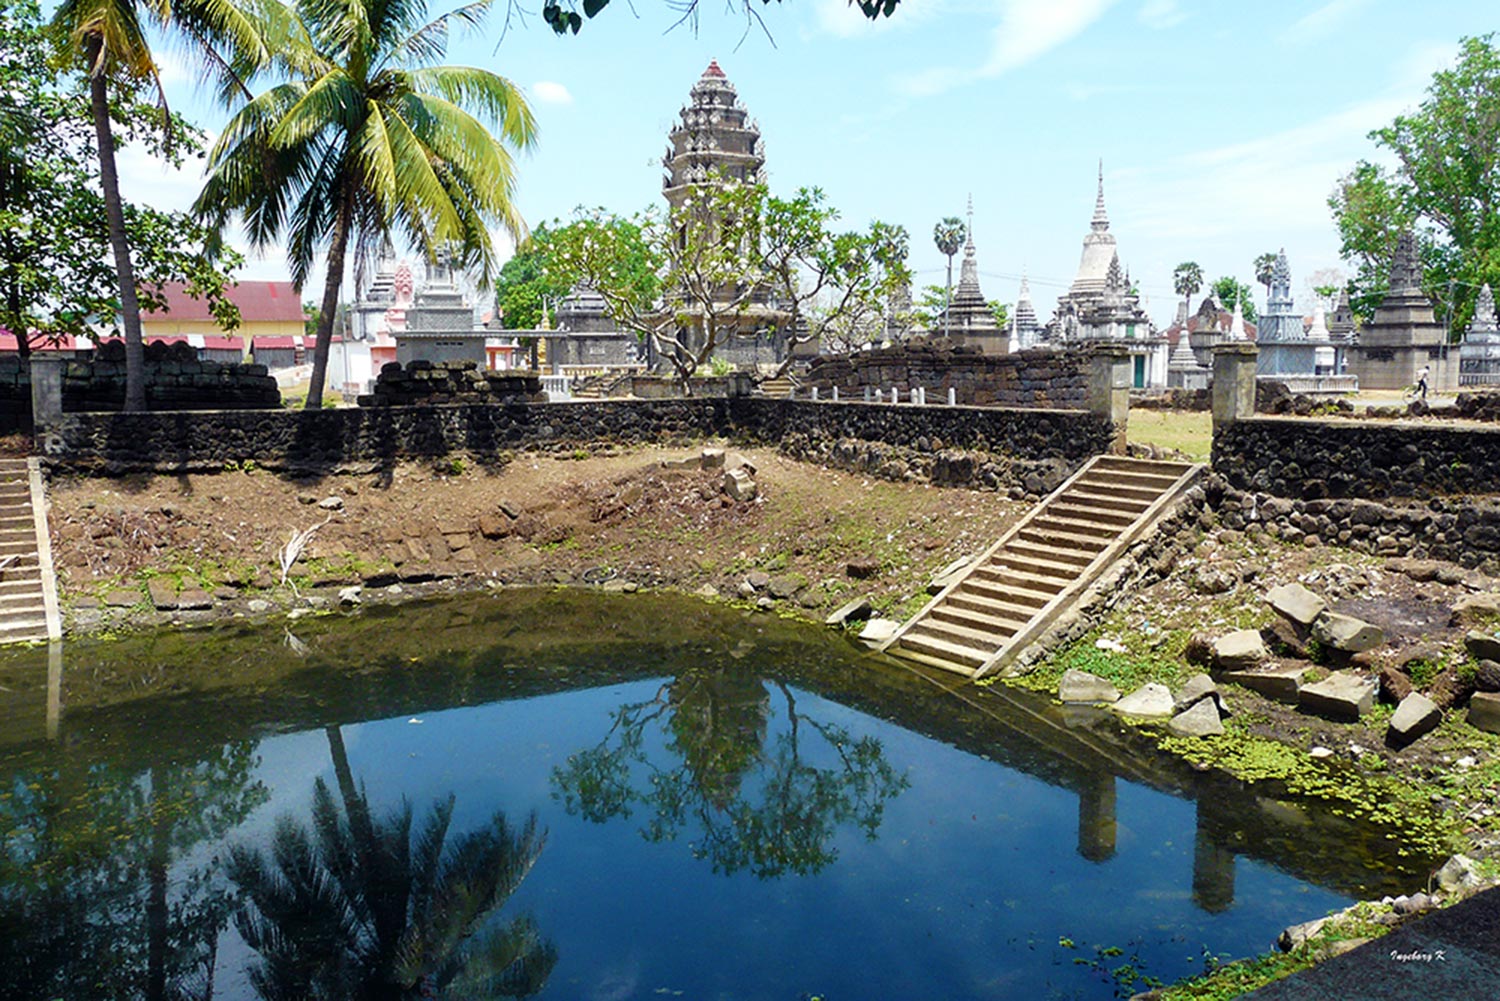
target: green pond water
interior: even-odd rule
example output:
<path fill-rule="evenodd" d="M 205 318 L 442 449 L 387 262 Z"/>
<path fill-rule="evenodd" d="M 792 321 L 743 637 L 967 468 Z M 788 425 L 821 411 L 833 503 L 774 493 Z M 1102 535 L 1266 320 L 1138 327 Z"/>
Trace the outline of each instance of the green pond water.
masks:
<path fill-rule="evenodd" d="M 333 617 L 7 652 L 0 663 L 0 999 L 385 998 L 534 996 L 557 999 L 1111 998 L 1142 987 L 1123 966 L 1169 981 L 1202 970 L 1205 957 L 1263 952 L 1281 928 L 1362 898 L 1416 889 L 1424 876 L 1396 858 L 1393 832 L 1353 824 L 1307 803 L 1281 802 L 1155 756 L 1107 716 L 1063 710 L 1027 693 L 965 687 L 862 652 L 831 632 L 679 596 L 561 591 L 508 591 Z"/>

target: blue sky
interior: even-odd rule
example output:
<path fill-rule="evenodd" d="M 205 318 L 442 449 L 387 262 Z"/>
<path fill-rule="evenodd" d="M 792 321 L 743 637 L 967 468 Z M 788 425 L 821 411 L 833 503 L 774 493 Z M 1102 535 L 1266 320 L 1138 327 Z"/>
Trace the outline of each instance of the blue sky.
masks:
<path fill-rule="evenodd" d="M 785 0 L 760 7 L 770 38 L 715 0 L 705 0 L 697 31 L 669 27 L 675 17 L 663 0 L 617 1 L 575 37 L 557 38 L 534 14 L 501 37 L 495 20 L 488 35 L 454 40 L 448 61 L 491 67 L 527 90 L 540 123 L 539 148 L 520 161 L 519 206 L 530 224 L 566 215 L 580 203 L 628 213 L 658 201 L 665 135 L 709 59 L 717 58 L 765 135 L 770 185 L 778 194 L 819 185 L 852 227 L 879 218 L 908 227 L 918 283 L 942 283 L 944 260 L 930 240 L 933 223 L 974 201 L 974 234 L 985 296 L 1013 303 L 1023 270 L 1044 319 L 1073 275 L 1093 207 L 1098 160 L 1104 161 L 1106 201 L 1122 262 L 1143 288 L 1152 317 L 1165 326 L 1173 316 L 1172 268 L 1196 259 L 1210 278 L 1229 273 L 1253 285 L 1253 257 L 1285 246 L 1300 300 L 1318 270 L 1339 267 L 1338 242 L 1325 201 L 1337 178 L 1361 157 L 1380 158 L 1365 133 L 1418 104 L 1432 71 L 1452 63 L 1460 37 L 1494 30 L 1490 4 L 1459 2 L 1413 6 L 1406 0 L 1242 3 L 1176 0 L 904 0 L 893 17 L 872 26 L 840 0 Z M 127 156 L 122 181 L 129 197 L 180 208 L 195 194 L 197 180 Z M 169 88 L 178 107 L 213 131 L 223 114 L 194 95 L 189 74 L 168 65 Z M 246 277 L 286 277 L 275 250 L 246 269 Z"/>

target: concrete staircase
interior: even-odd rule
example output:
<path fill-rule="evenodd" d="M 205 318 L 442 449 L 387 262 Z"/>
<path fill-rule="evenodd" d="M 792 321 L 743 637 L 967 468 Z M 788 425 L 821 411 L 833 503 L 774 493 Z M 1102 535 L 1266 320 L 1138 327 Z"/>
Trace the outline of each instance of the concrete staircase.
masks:
<path fill-rule="evenodd" d="M 35 459 L 0 458 L 0 565 L 0 643 L 49 640 L 61 638 L 60 621 L 47 527 L 40 471 Z"/>
<path fill-rule="evenodd" d="M 1205 466 L 1098 455 L 1028 514 L 882 646 L 888 653 L 976 678 L 1003 669 L 1043 633 L 1125 549 L 1175 506 Z"/>

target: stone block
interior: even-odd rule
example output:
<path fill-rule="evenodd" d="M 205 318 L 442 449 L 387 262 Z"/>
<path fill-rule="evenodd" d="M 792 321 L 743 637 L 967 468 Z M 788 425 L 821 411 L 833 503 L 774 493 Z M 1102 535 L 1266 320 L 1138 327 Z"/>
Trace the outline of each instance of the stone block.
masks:
<path fill-rule="evenodd" d="M 1478 660 L 1500 661 L 1500 638 L 1490 633 L 1477 630 L 1470 630 L 1466 635 L 1464 640 L 1466 649 L 1471 656 Z"/>
<path fill-rule="evenodd" d="M 1347 653 L 1360 653 L 1382 645 L 1385 641 L 1383 629 L 1354 617 L 1325 611 L 1313 625 L 1313 637 L 1321 643 L 1333 649 Z"/>
<path fill-rule="evenodd" d="M 178 609 L 178 599 L 175 585 L 168 581 L 160 580 L 153 580 L 148 585 L 148 592 L 153 606 L 160 611 L 169 611 Z"/>
<path fill-rule="evenodd" d="M 1223 680 L 1237 684 L 1277 701 L 1293 704 L 1298 704 L 1303 678 L 1313 665 L 1305 663 L 1294 663 L 1283 665 L 1273 665 L 1227 672 L 1223 675 Z"/>
<path fill-rule="evenodd" d="M 1500 620 L 1500 593 L 1494 592 L 1465 595 L 1453 604 L 1450 620 L 1450 624 L 1457 627 L 1469 629 L 1494 623 Z"/>
<path fill-rule="evenodd" d="M 214 598 L 207 592 L 199 588 L 189 588 L 184 590 L 176 596 L 177 607 L 182 610 L 197 611 L 213 609 L 214 605 Z"/>
<path fill-rule="evenodd" d="M 1194 736 L 1198 737 L 1220 735 L 1224 730 L 1217 705 L 1214 700 L 1205 698 L 1200 700 L 1171 719 L 1167 725 L 1171 732 L 1180 736 Z"/>
<path fill-rule="evenodd" d="M 1387 741 L 1395 746 L 1405 746 L 1438 726 L 1442 717 L 1441 711 L 1435 703 L 1422 694 L 1413 692 L 1401 700 L 1388 724 Z"/>
<path fill-rule="evenodd" d="M 1059 682 L 1058 699 L 1065 703 L 1080 703 L 1115 702 L 1121 697 L 1118 689 L 1108 681 L 1090 673 L 1070 668 L 1062 674 Z"/>
<path fill-rule="evenodd" d="M 1331 720 L 1349 722 L 1357 721 L 1373 707 L 1377 685 L 1374 680 L 1345 673 L 1337 673 L 1322 681 L 1302 686 L 1299 695 L 1299 706 L 1306 711 Z"/>
<path fill-rule="evenodd" d="M 141 602 L 142 598 L 141 590 L 122 588 L 109 591 L 105 595 L 103 601 L 107 607 L 118 608 L 126 608 L 131 607 Z"/>
<path fill-rule="evenodd" d="M 1210 676 L 1202 672 L 1189 678 L 1178 691 L 1174 701 L 1174 708 L 1179 712 L 1205 698 L 1210 696 L 1216 700 L 1222 710 L 1222 697 L 1216 684 Z"/>
<path fill-rule="evenodd" d="M 1489 733 L 1500 734 L 1500 693 L 1481 692 L 1473 695 L 1470 700 L 1467 722 L 1475 728 Z"/>
<path fill-rule="evenodd" d="M 868 619 L 873 610 L 869 597 L 862 597 L 846 603 L 826 617 L 825 624 L 832 626 L 844 626 L 851 622 Z M 756 590 L 746 580 L 741 586 L 748 589 L 752 596 Z"/>
<path fill-rule="evenodd" d="M 893 637 L 900 628 L 901 624 L 893 620 L 878 617 L 868 620 L 858 636 L 859 640 L 869 646 L 874 647 L 881 645 Z"/>
<path fill-rule="evenodd" d="M 1266 595 L 1266 599 L 1276 613 L 1292 623 L 1305 629 L 1310 628 L 1318 618 L 1327 608 L 1327 603 L 1320 597 L 1301 584 L 1295 582 L 1272 588 Z"/>
<path fill-rule="evenodd" d="M 738 501 L 750 501 L 755 499 L 758 493 L 758 487 L 756 482 L 744 468 L 728 469 L 724 474 L 722 485 L 723 491 L 732 499 Z"/>
<path fill-rule="evenodd" d="M 717 448 L 709 448 L 703 450 L 700 457 L 701 466 L 705 469 L 713 469 L 722 468 L 725 463 L 725 450 Z"/>
<path fill-rule="evenodd" d="M 1232 632 L 1215 640 L 1213 644 L 1214 661 L 1222 670 L 1240 670 L 1250 668 L 1269 660 L 1270 654 L 1258 630 L 1246 629 Z"/>
<path fill-rule="evenodd" d="M 1147 683 L 1134 692 L 1121 698 L 1110 707 L 1118 713 L 1134 717 L 1149 719 L 1167 718 L 1173 715 L 1175 704 L 1172 694 L 1167 686 L 1157 683 Z"/>

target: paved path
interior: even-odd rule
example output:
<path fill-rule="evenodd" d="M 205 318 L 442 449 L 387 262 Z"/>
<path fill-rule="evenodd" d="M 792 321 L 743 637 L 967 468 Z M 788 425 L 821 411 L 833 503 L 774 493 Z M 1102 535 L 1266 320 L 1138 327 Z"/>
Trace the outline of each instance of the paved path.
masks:
<path fill-rule="evenodd" d="M 1243 997 L 1259 1001 L 1444 1001 L 1495 1001 L 1500 998 L 1500 888 L 1495 888 L 1406 924 L 1386 936 Z"/>

